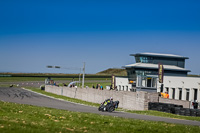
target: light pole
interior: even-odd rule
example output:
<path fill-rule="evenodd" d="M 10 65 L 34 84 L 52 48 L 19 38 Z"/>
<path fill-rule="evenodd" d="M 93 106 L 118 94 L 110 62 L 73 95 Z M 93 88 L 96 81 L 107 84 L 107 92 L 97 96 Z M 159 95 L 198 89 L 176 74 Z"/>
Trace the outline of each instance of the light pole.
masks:
<path fill-rule="evenodd" d="M 81 78 L 81 69 L 80 67 L 79 79 L 79 86 L 80 88 L 80 84 L 81 80 L 80 82 Z"/>
<path fill-rule="evenodd" d="M 84 84 L 85 72 L 85 61 L 83 64 L 83 75 L 82 84 L 82 88 L 84 88 Z"/>
<path fill-rule="evenodd" d="M 58 66 L 52 66 L 48 65 L 47 68 L 53 68 L 62 69 L 60 68 L 65 69 L 77 70 L 80 68 L 65 68 Z M 82 88 L 84 88 L 84 82 L 85 78 L 84 80 L 85 76 L 85 62 L 83 62 L 83 73 L 82 84 Z M 79 80 L 79 84 L 81 80 L 81 67 L 80 69 Z"/>

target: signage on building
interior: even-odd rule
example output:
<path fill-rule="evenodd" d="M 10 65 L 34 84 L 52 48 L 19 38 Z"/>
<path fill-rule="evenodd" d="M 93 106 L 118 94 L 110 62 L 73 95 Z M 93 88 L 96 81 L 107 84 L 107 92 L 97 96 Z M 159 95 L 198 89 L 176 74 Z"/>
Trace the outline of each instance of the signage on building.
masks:
<path fill-rule="evenodd" d="M 163 66 L 160 62 L 158 65 L 158 73 L 159 83 L 163 83 L 164 67 Z"/>
<path fill-rule="evenodd" d="M 112 89 L 115 89 L 116 88 L 115 81 L 115 77 L 116 76 L 112 75 L 112 79 L 111 84 Z"/>

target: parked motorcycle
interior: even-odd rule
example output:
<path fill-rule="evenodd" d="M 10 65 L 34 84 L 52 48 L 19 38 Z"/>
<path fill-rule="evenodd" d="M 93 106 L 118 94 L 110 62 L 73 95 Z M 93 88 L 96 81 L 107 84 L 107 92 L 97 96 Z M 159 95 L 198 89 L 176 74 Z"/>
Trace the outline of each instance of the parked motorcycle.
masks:
<path fill-rule="evenodd" d="M 103 111 L 104 112 L 105 111 L 112 112 L 116 109 L 118 108 L 119 102 L 120 101 L 116 101 L 108 103 L 105 101 L 102 103 L 101 104 L 98 109 L 99 111 Z"/>

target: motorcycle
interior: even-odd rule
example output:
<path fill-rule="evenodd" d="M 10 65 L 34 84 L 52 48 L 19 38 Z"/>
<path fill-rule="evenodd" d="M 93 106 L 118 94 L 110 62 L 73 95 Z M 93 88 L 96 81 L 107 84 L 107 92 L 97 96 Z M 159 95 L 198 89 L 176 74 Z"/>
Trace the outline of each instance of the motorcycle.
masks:
<path fill-rule="evenodd" d="M 104 112 L 105 111 L 112 112 L 116 109 L 118 108 L 119 102 L 120 101 L 109 102 L 103 101 L 105 102 L 101 103 L 98 109 L 100 111 Z"/>

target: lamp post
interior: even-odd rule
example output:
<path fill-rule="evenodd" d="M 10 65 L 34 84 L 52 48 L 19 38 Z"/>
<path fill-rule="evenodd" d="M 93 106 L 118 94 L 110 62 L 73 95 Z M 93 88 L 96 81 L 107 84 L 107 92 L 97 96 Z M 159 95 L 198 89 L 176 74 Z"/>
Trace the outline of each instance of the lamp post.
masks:
<path fill-rule="evenodd" d="M 83 75 L 82 84 L 82 88 L 84 88 L 84 84 L 85 72 L 85 61 L 83 64 Z"/>
<path fill-rule="evenodd" d="M 65 68 L 58 66 L 52 66 L 48 65 L 47 68 L 53 68 L 62 69 L 60 68 L 65 69 L 70 69 L 73 70 L 71 69 L 75 70 L 79 70 L 79 68 Z M 85 72 L 85 61 L 83 64 L 83 73 L 82 84 L 82 88 L 84 88 Z M 80 83 L 81 73 L 81 67 L 80 69 L 79 79 L 79 83 Z"/>

